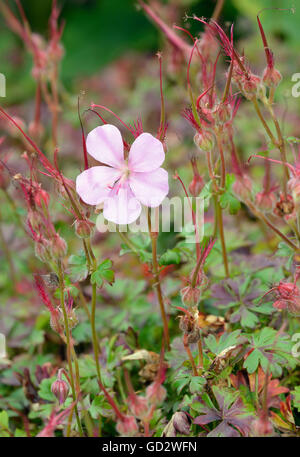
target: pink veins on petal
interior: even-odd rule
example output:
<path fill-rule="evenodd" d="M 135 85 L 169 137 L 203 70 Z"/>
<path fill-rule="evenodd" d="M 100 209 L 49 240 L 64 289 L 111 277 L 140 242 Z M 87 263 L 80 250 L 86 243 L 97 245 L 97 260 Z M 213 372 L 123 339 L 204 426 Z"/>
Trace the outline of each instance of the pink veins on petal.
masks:
<path fill-rule="evenodd" d="M 89 168 L 76 177 L 76 191 L 85 203 L 92 205 L 104 204 L 103 214 L 106 219 L 117 224 L 130 224 L 138 218 L 141 212 L 142 204 L 149 207 L 158 207 L 169 192 L 167 171 L 160 167 L 164 161 L 165 155 L 162 143 L 149 133 L 143 133 L 136 138 L 132 145 L 127 159 L 124 158 L 124 147 L 121 134 L 117 127 L 107 124 L 95 128 L 87 135 L 86 144 L 88 153 L 95 159 L 104 165 Z"/>

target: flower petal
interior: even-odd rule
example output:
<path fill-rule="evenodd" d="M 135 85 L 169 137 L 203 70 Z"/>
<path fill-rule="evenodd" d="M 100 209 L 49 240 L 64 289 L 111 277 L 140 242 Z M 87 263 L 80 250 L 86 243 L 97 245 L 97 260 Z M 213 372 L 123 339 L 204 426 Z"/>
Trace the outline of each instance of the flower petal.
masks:
<path fill-rule="evenodd" d="M 168 180 L 168 175 L 167 171 L 162 168 L 160 168 L 154 171 L 146 173 L 138 173 L 134 172 L 130 173 L 129 180 L 130 186 L 136 198 L 144 205 L 150 207 L 155 207 L 159 206 L 168 193 L 169 189 Z"/>
<path fill-rule="evenodd" d="M 97 167 L 92 167 L 78 175 L 76 179 L 76 190 L 79 195 L 84 202 L 91 205 L 96 205 L 102 203 L 111 191 L 111 186 L 120 178 L 120 174 L 119 170 L 118 170 L 104 166 L 95 166 Z"/>
<path fill-rule="evenodd" d="M 160 167 L 164 161 L 165 155 L 162 143 L 152 135 L 148 133 L 143 133 L 135 139 L 132 145 L 129 153 L 129 157 L 128 166 L 131 171 L 142 172 L 146 172 L 153 171 Z"/>
<path fill-rule="evenodd" d="M 118 128 L 109 124 L 97 127 L 90 132 L 87 136 L 86 143 L 87 149 L 89 154 L 98 161 L 111 166 L 115 168 L 120 168 L 124 163 L 124 149 L 122 137 L 120 132 Z"/>
<path fill-rule="evenodd" d="M 136 199 L 129 186 L 126 184 L 119 188 L 117 192 L 113 189 L 110 193 L 109 197 L 105 200 L 104 205 L 103 216 L 108 220 L 113 222 L 117 224 L 129 224 L 135 221 L 139 216 L 141 212 L 141 206 L 140 202 Z"/>

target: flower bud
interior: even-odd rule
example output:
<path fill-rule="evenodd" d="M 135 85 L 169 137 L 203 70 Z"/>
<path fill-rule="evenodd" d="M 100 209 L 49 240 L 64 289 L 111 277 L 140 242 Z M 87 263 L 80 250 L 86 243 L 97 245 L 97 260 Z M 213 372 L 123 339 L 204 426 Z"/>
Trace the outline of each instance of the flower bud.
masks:
<path fill-rule="evenodd" d="M 248 77 L 243 77 L 242 81 L 241 82 L 241 86 L 243 93 L 243 94 L 247 99 L 251 99 L 256 96 L 258 88 L 259 88 L 261 81 L 261 79 L 257 76 L 253 74 L 252 74 Z"/>
<path fill-rule="evenodd" d="M 76 314 L 75 309 L 67 309 L 67 313 L 69 330 L 71 330 L 77 326 L 79 322 L 79 320 Z M 60 307 L 59 309 L 59 313 L 60 313 L 59 320 L 59 324 L 64 330 L 65 328 L 65 321 L 63 312 Z"/>
<path fill-rule="evenodd" d="M 35 254 L 38 259 L 42 262 L 47 262 L 51 260 L 50 254 L 49 251 L 50 244 L 49 243 L 45 238 L 41 238 L 40 240 L 36 241 L 34 246 L 35 250 Z"/>
<path fill-rule="evenodd" d="M 93 231 L 93 229 L 95 225 L 94 223 L 86 219 L 82 220 L 76 220 L 75 223 L 75 231 L 78 237 L 81 238 L 89 238 Z"/>
<path fill-rule="evenodd" d="M 274 435 L 274 430 L 272 425 L 268 417 L 264 417 L 264 415 L 261 415 L 260 417 L 252 422 L 252 427 L 251 427 L 253 435 L 257 437 L 261 437 L 270 436 Z"/>
<path fill-rule="evenodd" d="M 54 332 L 59 334 L 60 335 L 62 334 L 63 330 L 63 328 L 60 322 L 61 321 L 61 317 L 59 309 L 54 309 L 51 313 L 50 322 L 50 326 Z"/>
<path fill-rule="evenodd" d="M 45 129 L 44 128 L 42 124 L 39 122 L 33 121 L 29 124 L 28 129 L 28 131 L 29 135 L 35 139 L 40 141 L 44 134 Z"/>
<path fill-rule="evenodd" d="M 202 151 L 208 152 L 212 150 L 214 146 L 214 138 L 213 134 L 207 131 L 205 131 L 201 133 L 197 132 L 194 137 L 194 142 L 198 149 Z"/>
<path fill-rule="evenodd" d="M 229 121 L 231 117 L 231 113 L 230 108 L 228 104 L 220 103 L 217 107 L 214 113 L 217 124 L 221 124 L 222 125 Z"/>
<path fill-rule="evenodd" d="M 268 212 L 272 211 L 276 201 L 276 195 L 271 191 L 268 192 L 266 191 L 262 192 L 260 192 L 256 194 L 255 200 L 256 204 L 260 210 L 265 211 L 263 212 Z"/>
<path fill-rule="evenodd" d="M 202 178 L 199 174 L 195 174 L 190 184 L 189 185 L 189 190 L 190 194 L 194 197 L 197 197 L 200 193 L 204 186 L 204 182 Z"/>
<path fill-rule="evenodd" d="M 233 184 L 232 188 L 237 197 L 242 200 L 251 197 L 252 187 L 252 182 L 250 178 L 246 175 L 241 176 L 236 176 L 236 180 Z"/>
<path fill-rule="evenodd" d="M 181 290 L 181 298 L 184 305 L 188 308 L 192 308 L 197 306 L 200 300 L 201 294 L 200 288 L 190 286 L 187 286 Z"/>
<path fill-rule="evenodd" d="M 156 381 L 155 381 L 149 385 L 146 390 L 146 396 L 150 404 L 154 405 L 158 405 L 163 402 L 166 397 L 166 390 L 161 384 Z"/>
<path fill-rule="evenodd" d="M 138 426 L 136 420 L 133 416 L 125 415 L 122 419 L 118 419 L 117 423 L 116 428 L 118 432 L 121 436 L 134 436 L 138 431 Z"/>
<path fill-rule="evenodd" d="M 128 406 L 133 415 L 138 418 L 141 419 L 147 415 L 148 411 L 148 402 L 146 398 L 144 397 L 133 394 L 134 395 L 129 395 L 128 400 Z"/>
<path fill-rule="evenodd" d="M 280 72 L 273 67 L 271 67 L 267 66 L 264 71 L 263 74 L 263 78 L 262 78 L 265 85 L 270 88 L 276 88 L 279 84 L 281 82 L 282 76 Z"/>
<path fill-rule="evenodd" d="M 175 412 L 172 417 L 171 419 L 163 431 L 162 436 L 165 437 L 176 437 L 178 434 L 183 435 L 189 435 L 190 433 L 190 422 L 186 413 L 184 412 Z"/>
<path fill-rule="evenodd" d="M 62 370 L 61 368 L 58 372 L 58 376 L 56 381 L 52 383 L 51 390 L 52 392 L 55 396 L 59 402 L 60 405 L 64 403 L 68 396 L 69 392 L 69 386 L 67 382 L 62 379 Z"/>
<path fill-rule="evenodd" d="M 65 256 L 67 251 L 67 244 L 65 240 L 58 234 L 56 233 L 53 239 L 52 240 L 50 248 L 52 256 L 56 259 L 59 259 Z"/>
<path fill-rule="evenodd" d="M 44 190 L 41 188 L 39 188 L 34 197 L 35 204 L 39 207 L 42 208 L 44 204 L 47 208 L 48 207 L 50 198 L 49 193 Z"/>
<path fill-rule="evenodd" d="M 184 412 L 176 412 L 173 416 L 173 424 L 175 428 L 175 430 L 181 434 L 185 435 L 189 435 L 190 431 L 190 422 L 188 417 L 186 413 Z"/>

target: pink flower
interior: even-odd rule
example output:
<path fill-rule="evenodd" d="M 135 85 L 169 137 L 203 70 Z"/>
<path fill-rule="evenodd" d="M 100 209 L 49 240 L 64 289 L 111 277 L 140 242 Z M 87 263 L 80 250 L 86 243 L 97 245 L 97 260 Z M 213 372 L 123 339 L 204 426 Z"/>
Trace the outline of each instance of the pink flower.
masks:
<path fill-rule="evenodd" d="M 151 208 L 159 206 L 169 191 L 167 171 L 160 167 L 164 161 L 165 155 L 162 143 L 149 133 L 143 133 L 136 138 L 131 147 L 128 158 L 124 158 L 124 147 L 121 133 L 115 126 L 107 124 L 94 129 L 88 134 L 86 142 L 88 153 L 94 158 L 107 166 L 96 166 L 82 172 L 76 179 L 76 191 L 85 203 L 92 205 L 104 204 L 103 214 L 106 219 L 117 224 L 130 224 L 138 218 L 141 212 L 141 204 Z"/>

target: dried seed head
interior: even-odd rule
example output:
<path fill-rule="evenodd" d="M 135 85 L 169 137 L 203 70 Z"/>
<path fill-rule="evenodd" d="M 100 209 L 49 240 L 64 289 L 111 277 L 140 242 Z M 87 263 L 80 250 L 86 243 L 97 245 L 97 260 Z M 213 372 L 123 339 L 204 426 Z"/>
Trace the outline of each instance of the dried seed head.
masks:
<path fill-rule="evenodd" d="M 285 196 L 281 193 L 279 200 L 276 204 L 274 210 L 274 214 L 281 218 L 292 215 L 294 213 L 295 207 L 294 201 L 292 196 L 288 194 Z"/>

